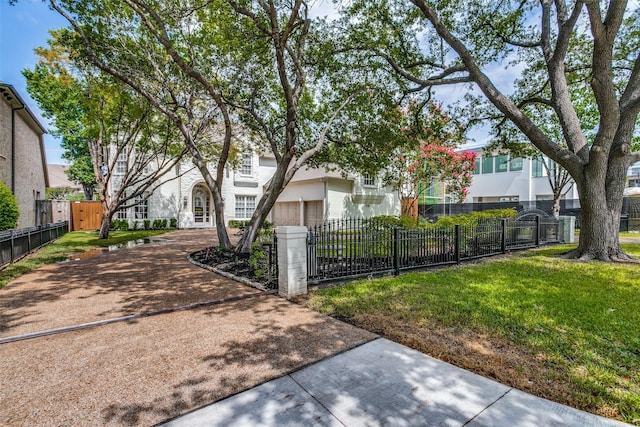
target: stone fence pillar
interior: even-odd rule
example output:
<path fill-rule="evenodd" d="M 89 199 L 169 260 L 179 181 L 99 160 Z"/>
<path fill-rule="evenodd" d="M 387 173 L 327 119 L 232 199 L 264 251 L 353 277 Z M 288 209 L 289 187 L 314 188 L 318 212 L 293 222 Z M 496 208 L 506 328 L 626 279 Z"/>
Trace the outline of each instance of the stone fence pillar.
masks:
<path fill-rule="evenodd" d="M 576 218 L 573 216 L 559 216 L 559 238 L 562 243 L 575 243 L 575 222 Z"/>
<path fill-rule="evenodd" d="M 280 226 L 276 228 L 277 242 L 278 284 L 278 291 L 279 295 L 287 298 L 307 293 L 307 228 L 300 226 Z"/>

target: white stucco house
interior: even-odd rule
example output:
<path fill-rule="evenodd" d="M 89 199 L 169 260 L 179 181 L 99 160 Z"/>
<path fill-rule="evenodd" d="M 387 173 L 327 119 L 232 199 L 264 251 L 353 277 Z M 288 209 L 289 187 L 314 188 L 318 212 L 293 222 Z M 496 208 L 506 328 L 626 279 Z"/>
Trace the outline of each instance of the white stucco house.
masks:
<path fill-rule="evenodd" d="M 378 179 L 351 175 L 345 177 L 340 172 L 302 168 L 296 174 L 277 201 L 268 219 L 276 225 L 313 225 L 324 220 L 351 217 L 369 217 L 379 215 L 399 215 L 400 203 L 396 191 L 383 185 Z M 131 223 L 147 220 L 176 218 L 178 228 L 211 228 L 215 226 L 213 199 L 198 169 L 194 167 L 189 159 L 185 159 L 163 178 L 166 182 L 159 186 L 149 198 L 135 206 L 117 213 L 115 219 L 127 219 Z M 263 192 L 276 169 L 275 156 L 245 150 L 237 167 L 226 166 L 222 190 L 226 221 L 250 219 Z M 214 172 L 213 164 L 210 170 Z"/>
<path fill-rule="evenodd" d="M 278 199 L 271 213 L 271 220 L 276 225 L 298 225 L 313 226 L 326 220 L 346 218 L 368 218 L 380 215 L 399 215 L 401 206 L 398 194 L 392 187 L 384 185 L 382 181 L 377 177 L 348 174 L 344 176 L 341 172 L 328 170 L 323 168 L 301 168 L 295 175 Z"/>
<path fill-rule="evenodd" d="M 513 158 L 509 155 L 486 153 L 480 148 L 471 148 L 467 150 L 477 152 L 476 167 L 465 203 L 506 202 L 530 201 L 553 200 L 552 189 L 547 176 L 546 170 L 540 162 L 532 159 Z M 564 199 L 578 199 L 577 186 L 572 182 Z"/>

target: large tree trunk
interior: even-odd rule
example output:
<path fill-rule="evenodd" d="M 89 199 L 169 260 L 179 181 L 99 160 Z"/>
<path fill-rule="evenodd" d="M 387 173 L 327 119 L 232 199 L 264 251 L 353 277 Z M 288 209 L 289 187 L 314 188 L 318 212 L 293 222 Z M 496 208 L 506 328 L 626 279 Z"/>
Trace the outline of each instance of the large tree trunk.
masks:
<path fill-rule="evenodd" d="M 214 212 L 216 227 L 217 236 L 218 238 L 219 246 L 226 250 L 230 250 L 232 248 L 232 244 L 228 236 L 228 233 L 226 227 L 224 213 L 224 202 L 220 191 L 218 187 L 214 185 L 212 189 L 213 200 L 214 204 Z"/>
<path fill-rule="evenodd" d="M 107 239 L 109 236 L 110 225 L 113 214 L 109 209 L 105 207 L 103 202 L 103 217 L 101 225 L 99 232 L 99 239 Z"/>
<path fill-rule="evenodd" d="M 85 200 L 93 200 L 93 195 L 95 190 L 95 186 L 93 185 L 87 185 L 83 184 L 83 190 L 85 198 Z"/>
<path fill-rule="evenodd" d="M 193 142 L 187 141 L 189 149 L 192 155 L 193 162 L 200 172 L 207 186 L 211 192 L 213 197 L 214 211 L 218 241 L 218 245 L 225 250 L 231 250 L 233 247 L 228 235 L 225 223 L 224 214 L 224 204 L 221 192 L 221 182 L 213 178 L 207 167 L 207 163 L 201 156 Z M 216 173 L 222 177 L 222 173 Z M 219 164 L 218 168 L 224 167 Z"/>
<path fill-rule="evenodd" d="M 605 185 L 605 180 L 601 178 L 602 185 L 594 185 L 593 180 L 587 185 L 581 181 L 577 182 L 580 195 L 581 211 L 582 216 L 578 248 L 566 255 L 570 258 L 577 258 L 581 260 L 628 261 L 632 258 L 623 252 L 620 246 L 618 234 L 623 197 L 622 190 L 624 183 L 610 181 Z"/>
<path fill-rule="evenodd" d="M 555 219 L 559 219 L 561 206 L 560 205 L 560 196 L 554 196 L 552 211 L 552 214 Z"/>
<path fill-rule="evenodd" d="M 280 161 L 267 189 L 258 203 L 249 224 L 245 229 L 236 247 L 236 253 L 243 254 L 247 254 L 251 252 L 253 242 L 255 241 L 259 231 L 280 194 L 293 175 L 291 173 L 287 179 L 287 174 L 289 166 L 293 157 L 292 153 L 287 153 Z"/>
<path fill-rule="evenodd" d="M 401 197 L 401 216 L 409 217 L 413 218 L 417 220 L 418 216 L 418 205 L 416 197 Z"/>

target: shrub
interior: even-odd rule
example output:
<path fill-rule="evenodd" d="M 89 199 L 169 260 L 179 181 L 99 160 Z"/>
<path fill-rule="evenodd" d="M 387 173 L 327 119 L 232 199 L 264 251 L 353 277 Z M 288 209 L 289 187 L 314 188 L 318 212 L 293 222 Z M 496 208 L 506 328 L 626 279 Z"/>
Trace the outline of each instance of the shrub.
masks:
<path fill-rule="evenodd" d="M 257 235 L 256 242 L 263 243 L 269 243 L 273 241 L 274 228 L 272 223 L 268 221 L 264 221 L 263 225 L 261 227 L 258 231 Z"/>
<path fill-rule="evenodd" d="M 158 230 L 163 228 L 163 221 L 160 219 L 155 219 L 153 222 L 153 229 Z"/>
<path fill-rule="evenodd" d="M 151 228 L 151 221 L 147 219 L 143 220 L 144 229 L 146 230 L 150 230 Z"/>
<path fill-rule="evenodd" d="M 170 220 L 170 228 L 177 228 L 177 218 L 173 217 Z"/>
<path fill-rule="evenodd" d="M 379 227 L 388 228 L 392 228 L 400 226 L 400 218 L 395 216 L 385 215 L 380 216 L 376 216 L 371 218 L 368 222 L 373 225 L 374 224 Z"/>
<path fill-rule="evenodd" d="M 376 227 L 389 228 L 393 228 L 398 227 L 406 229 L 421 229 L 425 228 L 428 224 L 425 219 L 420 217 L 416 218 L 409 216 L 403 216 L 399 217 L 393 216 L 377 216 L 370 219 L 370 223 Z"/>
<path fill-rule="evenodd" d="M 265 220 L 262 225 L 260 229 L 258 230 L 256 240 L 257 242 L 266 243 L 270 242 L 274 232 L 274 227 L 272 222 Z M 246 228 L 250 222 L 249 220 L 237 220 L 233 219 L 228 222 L 228 228 L 235 228 L 240 229 L 236 235 L 241 236 Z"/>
<path fill-rule="evenodd" d="M 444 216 L 439 218 L 435 224 L 438 227 L 449 227 L 457 225 L 475 227 L 480 223 L 485 221 L 501 219 L 503 218 L 512 219 L 516 217 L 518 211 L 511 209 L 498 209 L 475 212 L 468 214 L 463 214 L 451 216 Z"/>
<path fill-rule="evenodd" d="M 19 210 L 16 199 L 12 192 L 0 181 L 0 230 L 12 229 L 16 227 L 19 214 Z"/>
<path fill-rule="evenodd" d="M 110 230 L 128 231 L 129 229 L 129 224 L 127 220 L 116 219 L 112 219 L 110 223 Z"/>
<path fill-rule="evenodd" d="M 110 221 L 109 228 L 111 230 L 118 230 L 120 227 L 121 220 L 117 219 L 113 219 Z"/>
<path fill-rule="evenodd" d="M 242 220 L 230 219 L 228 223 L 228 227 L 231 228 L 237 228 L 241 230 L 242 230 L 249 224 L 249 220 Z"/>
<path fill-rule="evenodd" d="M 134 231 L 139 229 L 139 223 L 136 221 L 135 220 L 132 224 L 132 230 L 134 230 Z"/>
<path fill-rule="evenodd" d="M 249 263 L 253 271 L 254 276 L 259 279 L 265 277 L 269 267 L 268 264 L 268 254 L 260 242 L 256 242 L 252 244 L 252 248 L 251 253 L 249 259 Z"/>

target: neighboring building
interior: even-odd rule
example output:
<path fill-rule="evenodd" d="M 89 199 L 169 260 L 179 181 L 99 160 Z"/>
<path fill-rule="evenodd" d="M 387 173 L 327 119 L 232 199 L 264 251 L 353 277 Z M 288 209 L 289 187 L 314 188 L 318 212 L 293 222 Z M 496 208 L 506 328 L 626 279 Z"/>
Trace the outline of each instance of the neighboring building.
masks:
<path fill-rule="evenodd" d="M 380 180 L 370 177 L 343 176 L 337 172 L 329 172 L 323 169 L 312 169 L 302 168 L 295 175 L 287 187 L 279 197 L 268 219 L 276 225 L 312 225 L 327 219 L 350 217 L 368 217 L 378 215 L 399 215 L 400 205 L 396 192 L 383 186 Z M 114 218 L 140 222 L 148 220 L 177 218 L 179 228 L 210 228 L 215 226 L 213 199 L 198 169 L 193 166 L 190 160 L 185 160 L 162 179 L 167 180 L 148 199 L 129 209 L 117 213 Z M 228 166 L 225 171 L 222 191 L 226 220 L 250 220 L 257 204 L 276 169 L 276 161 L 274 156 L 245 151 L 236 170 Z"/>
<path fill-rule="evenodd" d="M 490 202 L 508 202 L 553 200 L 553 195 L 546 171 L 541 162 L 532 159 L 512 158 L 508 155 L 493 155 L 489 153 L 485 153 L 480 149 L 472 149 L 469 151 L 475 151 L 479 154 L 476 160 L 476 168 L 468 195 L 465 202 L 483 203 Z M 566 199 L 578 199 L 577 185 L 570 183 L 570 188 L 564 197 Z"/>
<path fill-rule="evenodd" d="M 60 188 L 73 189 L 82 193 L 83 189 L 82 185 L 70 181 L 66 173 L 69 168 L 69 165 L 53 164 L 48 164 L 47 167 L 49 180 L 49 184 L 47 188 Z"/>
<path fill-rule="evenodd" d="M 47 189 L 47 199 L 54 200 L 84 200 L 86 196 L 82 185 L 70 181 L 66 172 L 69 168 L 69 165 L 53 164 L 48 164 L 47 166 L 49 178 L 49 185 Z"/>
<path fill-rule="evenodd" d="M 627 187 L 640 187 L 640 162 L 636 162 L 629 168 L 627 173 L 628 183 Z"/>
<path fill-rule="evenodd" d="M 36 225 L 40 223 L 36 209 L 36 201 L 45 199 L 45 189 L 49 185 L 44 148 L 43 135 L 46 131 L 38 121 L 13 86 L 0 82 L 0 179 L 13 193 L 17 200 L 20 211 L 17 228 L 22 228 Z"/>

